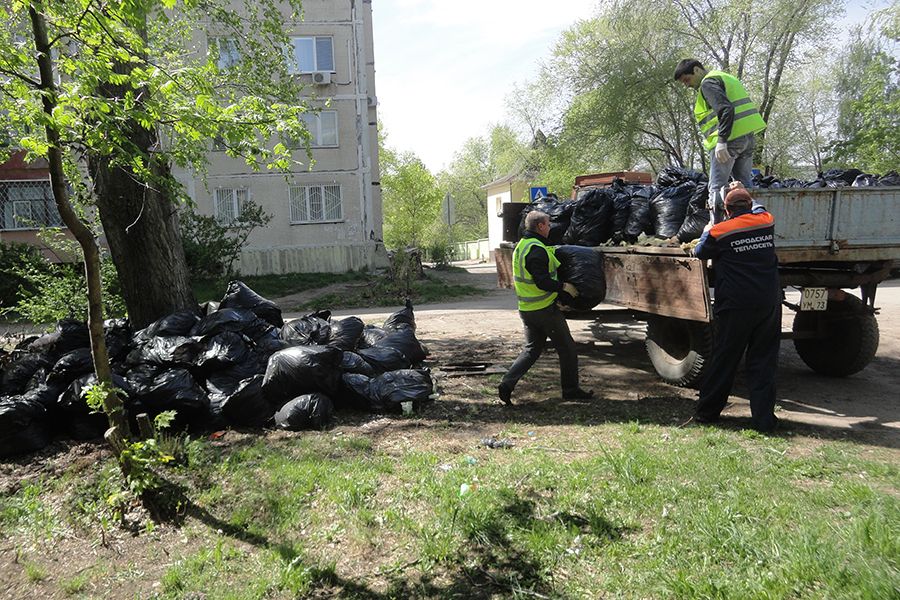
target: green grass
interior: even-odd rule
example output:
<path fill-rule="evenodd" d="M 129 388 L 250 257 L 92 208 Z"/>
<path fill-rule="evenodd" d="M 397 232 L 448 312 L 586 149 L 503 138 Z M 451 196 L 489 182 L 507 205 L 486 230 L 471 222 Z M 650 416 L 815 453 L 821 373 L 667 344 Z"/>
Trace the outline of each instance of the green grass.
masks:
<path fill-rule="evenodd" d="M 864 446 L 835 442 L 802 446 L 791 440 L 709 428 L 676 429 L 638 423 L 567 427 L 565 434 L 522 423 L 499 433 L 516 441 L 512 450 L 448 447 L 438 423 L 425 432 L 396 434 L 391 444 L 377 445 L 366 435 L 335 436 L 327 432 L 284 438 L 250 438 L 224 448 L 199 439 L 188 446 L 189 465 L 177 472 L 204 515 L 184 530 L 196 543 L 191 551 L 175 557 L 160 578 L 159 597 L 288 598 L 308 595 L 371 598 L 446 597 L 665 598 L 897 598 L 900 581 L 900 471 L 890 452 L 880 456 Z M 77 518 L 67 509 L 55 514 L 50 500 L 58 494 L 94 497 L 63 479 L 44 481 L 39 497 L 28 487 L 0 499 L 4 530 L 17 539 L 46 535 L 45 515 L 53 514 L 63 528 Z M 96 470 L 97 485 L 109 474 Z"/>

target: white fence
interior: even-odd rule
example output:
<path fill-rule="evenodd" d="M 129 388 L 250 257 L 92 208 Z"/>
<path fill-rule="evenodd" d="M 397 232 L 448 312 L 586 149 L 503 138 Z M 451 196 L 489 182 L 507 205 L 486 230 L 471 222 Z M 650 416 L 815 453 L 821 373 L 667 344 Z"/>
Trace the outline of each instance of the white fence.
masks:
<path fill-rule="evenodd" d="M 452 246 L 452 261 L 475 260 L 484 260 L 486 261 L 490 259 L 489 239 L 481 239 L 457 243 Z"/>

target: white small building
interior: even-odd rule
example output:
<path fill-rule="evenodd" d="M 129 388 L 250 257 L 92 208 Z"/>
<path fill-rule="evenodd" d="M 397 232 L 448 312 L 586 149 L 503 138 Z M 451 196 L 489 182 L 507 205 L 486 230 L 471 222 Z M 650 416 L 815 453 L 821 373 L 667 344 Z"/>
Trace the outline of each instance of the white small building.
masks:
<path fill-rule="evenodd" d="M 487 210 L 488 236 L 490 252 L 490 259 L 494 261 L 494 253 L 503 240 L 503 205 L 512 202 L 529 202 L 530 181 L 527 174 L 520 172 L 516 172 L 482 186 L 487 194 Z"/>

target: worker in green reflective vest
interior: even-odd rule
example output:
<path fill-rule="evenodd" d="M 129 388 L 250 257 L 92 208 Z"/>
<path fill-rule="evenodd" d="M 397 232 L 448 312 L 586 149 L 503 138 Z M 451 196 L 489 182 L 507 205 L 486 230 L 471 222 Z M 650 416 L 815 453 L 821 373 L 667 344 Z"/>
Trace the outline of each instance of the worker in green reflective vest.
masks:
<path fill-rule="evenodd" d="M 724 220 L 723 196 L 719 191 L 728 185 L 730 176 L 748 188 L 752 185 L 752 159 L 755 146 L 755 134 L 765 129 L 766 124 L 741 82 L 735 77 L 722 71 L 715 70 L 709 71 L 696 59 L 683 59 L 676 67 L 674 79 L 689 87 L 698 91 L 694 109 L 694 115 L 702 134 L 704 148 L 709 154 L 710 167 L 709 184 L 709 209 L 715 213 L 715 223 Z"/>
<path fill-rule="evenodd" d="M 530 211 L 525 218 L 525 233 L 514 250 L 512 262 L 514 281 L 520 317 L 523 321 L 525 334 L 525 346 L 502 379 L 498 389 L 499 398 L 507 405 L 511 404 L 511 396 L 515 386 L 540 356 L 548 338 L 553 341 L 559 358 L 563 399 L 590 399 L 594 393 L 580 389 L 579 385 L 577 352 L 564 315 L 556 306 L 557 300 L 566 296 L 575 297 L 579 294 L 574 284 L 559 282 L 557 275 L 558 261 L 555 256 L 554 248 L 549 245 L 550 220 L 548 215 L 539 211 Z"/>

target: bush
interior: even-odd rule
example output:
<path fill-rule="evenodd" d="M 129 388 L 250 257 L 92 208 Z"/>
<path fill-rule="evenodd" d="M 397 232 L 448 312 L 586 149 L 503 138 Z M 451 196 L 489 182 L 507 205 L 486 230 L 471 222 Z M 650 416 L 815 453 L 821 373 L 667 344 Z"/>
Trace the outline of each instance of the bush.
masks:
<path fill-rule="evenodd" d="M 87 320 L 88 312 L 87 286 L 82 262 L 51 263 L 35 249 L 35 258 L 29 257 L 11 264 L 7 272 L 20 282 L 15 299 L 6 310 L 14 310 L 22 319 L 35 323 L 53 323 L 69 316 L 81 320 Z M 108 252 L 101 250 L 101 273 L 104 316 L 108 318 L 124 316 L 127 311 L 121 293 L 116 269 Z M 59 256 L 82 256 L 76 242 L 58 235 L 46 235 L 41 238 Z"/>
<path fill-rule="evenodd" d="M 47 269 L 47 264 L 39 250 L 30 244 L 0 242 L 0 272 L 4 273 L 0 281 L 0 309 L 9 309 L 17 304 L 20 294 L 20 288 L 26 293 L 33 294 L 36 290 L 30 280 L 20 275 L 21 271 Z"/>
<path fill-rule="evenodd" d="M 199 215 L 190 210 L 184 211 L 181 216 L 182 241 L 189 270 L 195 278 L 204 279 L 222 277 L 230 277 L 233 273 L 233 266 L 253 229 L 268 224 L 272 217 L 264 212 L 260 206 L 251 202 L 246 202 L 243 206 L 239 217 L 229 226 L 221 224 L 213 216 Z"/>

